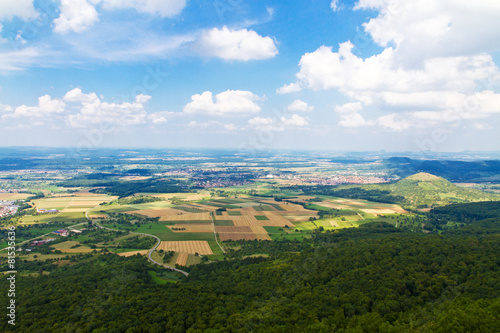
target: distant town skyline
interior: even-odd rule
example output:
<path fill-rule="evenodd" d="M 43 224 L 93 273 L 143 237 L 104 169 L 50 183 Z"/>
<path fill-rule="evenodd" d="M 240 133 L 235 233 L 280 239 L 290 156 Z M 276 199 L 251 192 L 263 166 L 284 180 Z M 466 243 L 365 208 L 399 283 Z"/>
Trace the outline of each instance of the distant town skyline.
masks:
<path fill-rule="evenodd" d="M 302 1 L 182 0 L 155 1 L 75 0 L 47 1 L 23 0 L 3 0 L 0 9 L 0 146 L 39 146 L 93 148 L 114 147 L 198 147 L 256 149 L 316 149 L 365 151 L 376 150 L 399 151 L 500 151 L 500 3 L 487 0 L 471 2 L 460 0 L 431 1 L 417 0 Z"/>

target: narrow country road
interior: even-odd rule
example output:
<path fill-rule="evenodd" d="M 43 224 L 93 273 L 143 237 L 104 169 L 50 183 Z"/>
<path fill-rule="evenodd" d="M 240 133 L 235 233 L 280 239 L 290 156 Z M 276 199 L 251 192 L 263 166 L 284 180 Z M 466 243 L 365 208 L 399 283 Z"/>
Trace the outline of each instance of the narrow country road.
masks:
<path fill-rule="evenodd" d="M 214 234 L 215 240 L 218 245 L 224 254 L 225 254 L 225 251 L 224 250 L 218 241 L 217 236 L 215 229 L 215 215 L 214 217 L 215 213 L 213 212 L 211 212 L 212 224 L 213 224 Z"/>
<path fill-rule="evenodd" d="M 148 236 L 155 238 L 157 241 L 153 248 L 150 249 L 147 256 L 148 260 L 154 264 L 161 266 L 167 269 L 175 271 L 187 276 L 190 274 L 186 272 L 177 268 L 166 265 L 157 261 L 152 258 L 152 254 L 161 243 L 161 241 L 157 236 L 150 234 L 133 232 L 129 232 L 132 234 Z M 91 219 L 88 215 L 88 214 L 94 207 L 86 211 L 85 215 L 88 220 L 94 225 L 98 226 L 100 228 L 109 230 L 114 231 L 120 231 L 122 230 L 118 230 L 102 226 L 102 225 L 98 224 Z"/>

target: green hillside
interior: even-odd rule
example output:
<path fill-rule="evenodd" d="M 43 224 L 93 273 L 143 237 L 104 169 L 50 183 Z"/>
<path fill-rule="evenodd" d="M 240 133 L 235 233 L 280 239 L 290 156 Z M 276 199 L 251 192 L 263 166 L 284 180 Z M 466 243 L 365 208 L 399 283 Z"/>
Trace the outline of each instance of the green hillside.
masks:
<path fill-rule="evenodd" d="M 427 173 L 418 173 L 399 181 L 391 186 L 391 194 L 397 197 L 403 198 L 402 205 L 409 208 L 421 208 L 441 206 L 454 203 L 459 203 L 483 201 L 495 201 L 500 200 L 499 196 L 475 190 L 459 187 L 455 185 L 443 178 Z"/>

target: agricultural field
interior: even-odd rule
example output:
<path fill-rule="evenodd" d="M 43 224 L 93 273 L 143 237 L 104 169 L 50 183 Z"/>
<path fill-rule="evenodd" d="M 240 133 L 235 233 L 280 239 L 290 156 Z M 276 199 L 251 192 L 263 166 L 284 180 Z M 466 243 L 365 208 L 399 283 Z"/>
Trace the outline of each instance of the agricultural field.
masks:
<path fill-rule="evenodd" d="M 214 254 L 207 241 L 162 241 L 156 250 L 172 251 L 182 253 L 186 253 L 193 254 L 197 253 L 201 255 L 210 255 Z"/>
<path fill-rule="evenodd" d="M 33 196 L 33 194 L 27 193 L 20 193 L 14 192 L 16 193 L 9 193 L 7 192 L 3 193 L 4 192 L 0 193 L 0 201 L 4 200 L 7 201 L 24 200 L 31 196 Z"/>
<path fill-rule="evenodd" d="M 93 251 L 94 250 L 90 248 L 81 244 L 77 241 L 65 241 L 65 242 L 54 244 L 56 245 L 51 246 L 51 247 L 64 253 L 88 253 Z"/>
<path fill-rule="evenodd" d="M 221 243 L 242 240 L 257 240 L 298 239 L 309 238 L 316 229 L 327 230 L 355 227 L 375 220 L 398 224 L 391 217 L 409 214 L 397 205 L 376 203 L 367 201 L 326 197 L 321 197 L 321 201 L 313 201 L 314 197 L 297 195 L 290 199 L 284 198 L 282 202 L 274 199 L 237 194 L 237 197 L 217 197 L 207 191 L 196 193 L 142 194 L 142 196 L 153 196 L 163 200 L 136 204 L 130 204 L 128 198 L 117 200 L 117 197 L 80 191 L 70 195 L 62 194 L 52 197 L 38 199 L 34 201 L 37 208 L 58 209 L 59 213 L 30 215 L 22 216 L 23 224 L 32 224 L 70 221 L 79 222 L 86 222 L 85 212 L 98 223 L 113 229 L 155 235 L 163 242 L 153 254 L 160 261 L 158 250 L 174 251 L 175 255 L 170 260 L 170 265 L 188 266 L 201 260 L 194 253 L 220 259 L 223 252 L 215 241 L 216 237 Z M 51 248 L 60 251 L 67 255 L 92 252 L 94 248 L 78 243 L 89 240 L 88 236 L 80 236 L 55 245 Z M 118 244 L 129 236 L 122 236 L 106 243 L 98 243 L 96 250 L 101 251 L 105 246 L 121 256 L 145 255 L 148 251 L 135 248 L 121 248 Z M 113 222 L 121 214 L 129 217 L 119 223 Z M 265 183 L 261 190 L 265 190 Z"/>

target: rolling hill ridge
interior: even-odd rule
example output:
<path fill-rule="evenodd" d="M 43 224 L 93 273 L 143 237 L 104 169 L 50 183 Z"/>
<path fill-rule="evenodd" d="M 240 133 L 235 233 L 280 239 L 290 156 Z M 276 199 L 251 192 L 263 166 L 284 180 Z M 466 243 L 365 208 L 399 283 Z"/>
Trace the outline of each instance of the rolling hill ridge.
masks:
<path fill-rule="evenodd" d="M 391 194 L 398 197 L 404 198 L 401 204 L 409 208 L 424 208 L 440 206 L 455 203 L 459 203 L 483 201 L 499 201 L 500 197 L 496 195 L 476 190 L 464 188 L 455 185 L 443 178 L 427 173 L 421 172 L 407 177 L 392 185 L 391 186 Z"/>

